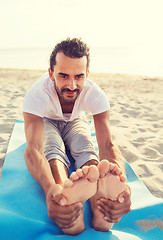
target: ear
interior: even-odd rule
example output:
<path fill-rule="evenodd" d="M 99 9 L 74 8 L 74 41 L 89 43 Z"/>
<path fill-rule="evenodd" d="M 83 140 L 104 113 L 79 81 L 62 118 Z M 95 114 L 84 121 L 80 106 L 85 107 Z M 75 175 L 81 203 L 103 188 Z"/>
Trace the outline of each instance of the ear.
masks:
<path fill-rule="evenodd" d="M 53 81 L 54 81 L 53 73 L 50 68 L 48 70 L 50 79 Z"/>
<path fill-rule="evenodd" d="M 89 70 L 87 70 L 86 74 L 86 78 L 88 78 L 89 72 Z"/>

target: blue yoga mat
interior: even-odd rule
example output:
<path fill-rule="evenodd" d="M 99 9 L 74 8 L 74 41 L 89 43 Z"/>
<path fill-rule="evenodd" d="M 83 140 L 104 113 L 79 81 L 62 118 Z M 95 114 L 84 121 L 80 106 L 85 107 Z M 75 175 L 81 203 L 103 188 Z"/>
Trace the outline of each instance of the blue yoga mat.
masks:
<path fill-rule="evenodd" d="M 57 225 L 53 221 L 48 218 L 45 197 L 41 188 L 31 176 L 26 166 L 23 153 L 26 147 L 24 132 L 24 123 L 20 121 L 16 121 L 7 152 L 4 167 L 0 184 L 0 240 L 37 240 L 72 239 L 88 240 L 92 239 L 107 240 L 136 240 L 140 239 L 147 240 L 159 240 L 163 239 L 163 230 L 159 228 L 159 224 L 163 218 L 163 200 L 153 196 L 137 177 L 128 163 L 126 161 L 126 171 L 129 185 L 130 185 L 132 193 L 132 211 L 126 215 L 124 215 L 119 223 L 114 225 L 113 229 L 109 232 L 99 232 L 91 228 L 91 223 L 92 215 L 88 201 L 86 203 L 84 207 L 84 219 L 86 227 L 84 232 L 76 236 L 72 236 L 64 235 Z M 150 229 L 144 230 L 139 223 L 144 220 L 151 225 Z M 91 124 L 92 137 L 97 150 L 97 144 L 95 138 L 94 128 Z"/>

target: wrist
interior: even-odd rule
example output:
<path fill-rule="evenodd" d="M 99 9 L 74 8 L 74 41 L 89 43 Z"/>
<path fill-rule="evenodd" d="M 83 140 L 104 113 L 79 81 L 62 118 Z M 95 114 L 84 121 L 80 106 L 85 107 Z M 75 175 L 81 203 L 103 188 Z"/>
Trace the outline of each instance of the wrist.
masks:
<path fill-rule="evenodd" d="M 41 183 L 40 184 L 44 192 L 45 196 L 47 195 L 50 189 L 56 185 L 54 181 L 53 182 L 51 181 L 43 181 L 45 182 Z"/>

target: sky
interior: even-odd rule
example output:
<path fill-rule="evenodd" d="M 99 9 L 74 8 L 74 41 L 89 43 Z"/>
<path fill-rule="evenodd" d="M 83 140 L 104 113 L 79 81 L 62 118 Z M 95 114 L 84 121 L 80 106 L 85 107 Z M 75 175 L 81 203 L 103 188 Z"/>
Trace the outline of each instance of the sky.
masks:
<path fill-rule="evenodd" d="M 163 42 L 163 13 L 162 15 L 163 4 L 163 0 L 0 0 L 0 48 L 10 48 L 47 47 L 51 48 L 53 46 L 59 41 L 68 37 L 80 37 L 91 46 L 101 47 L 102 46 L 132 46 L 137 45 L 162 46 Z"/>

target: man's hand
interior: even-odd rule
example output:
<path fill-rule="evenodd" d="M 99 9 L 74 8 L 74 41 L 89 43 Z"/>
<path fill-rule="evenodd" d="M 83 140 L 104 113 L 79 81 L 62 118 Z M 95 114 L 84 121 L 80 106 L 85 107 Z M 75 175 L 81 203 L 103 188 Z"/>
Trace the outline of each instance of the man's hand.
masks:
<path fill-rule="evenodd" d="M 98 205 L 98 208 L 101 213 L 103 213 L 104 217 L 105 220 L 109 222 L 116 223 L 118 223 L 123 215 L 126 214 L 131 211 L 131 198 L 130 200 L 131 193 L 130 188 L 126 183 L 126 188 L 124 192 L 120 194 L 117 201 L 113 201 L 108 199 L 102 198 L 101 199 L 97 201 Z"/>
<path fill-rule="evenodd" d="M 66 200 L 61 193 L 62 189 L 62 188 L 60 185 L 56 184 L 55 185 L 50 187 L 46 195 L 46 201 L 48 210 L 48 214 L 49 218 L 53 220 L 61 229 L 71 228 L 72 227 L 76 224 L 76 220 L 79 216 L 83 207 L 82 203 L 75 203 L 70 205 L 66 205 Z"/>

